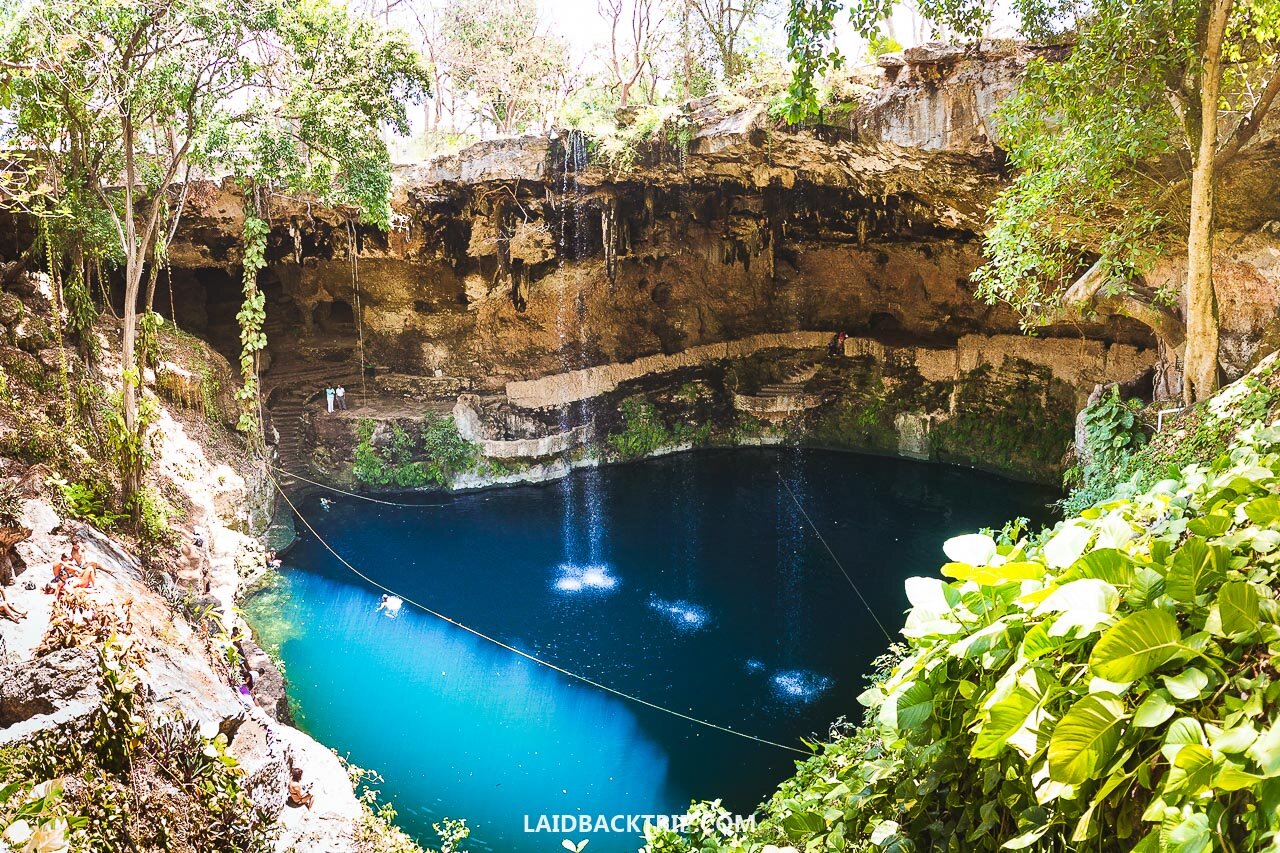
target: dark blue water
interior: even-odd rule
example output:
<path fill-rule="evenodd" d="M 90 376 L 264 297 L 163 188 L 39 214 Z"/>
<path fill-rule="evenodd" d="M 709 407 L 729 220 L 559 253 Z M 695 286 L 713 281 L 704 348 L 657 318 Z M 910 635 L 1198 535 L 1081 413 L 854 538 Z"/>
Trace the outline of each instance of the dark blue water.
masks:
<path fill-rule="evenodd" d="M 906 576 L 936 573 L 944 538 L 1023 515 L 1045 521 L 1052 492 L 979 472 L 894 459 L 817 451 L 736 450 L 703 452 L 578 473 L 564 482 L 433 499 L 443 507 L 402 509 L 339 499 L 327 513 L 312 502 L 301 509 L 335 550 L 376 580 L 485 633 L 610 686 L 691 715 L 790 745 L 827 729 L 841 715 L 857 719 L 864 672 L 888 641 L 803 519 L 778 477 L 781 473 L 888 630 L 901 626 Z M 375 612 L 381 594 L 348 571 L 300 526 L 304 536 L 287 557 L 282 592 L 249 607 L 259 631 L 278 639 L 302 727 L 358 764 L 378 770 L 408 832 L 430 841 L 430 824 L 444 816 L 465 817 L 474 829 L 471 850 L 554 851 L 566 834 L 529 833 L 542 815 L 680 814 L 692 799 L 723 798 L 728 809 L 748 815 L 791 770 L 796 756 L 637 705 L 538 666 L 406 605 L 397 620 Z M 571 835 L 591 838 L 592 853 L 636 850 L 637 839 L 627 834 Z"/>

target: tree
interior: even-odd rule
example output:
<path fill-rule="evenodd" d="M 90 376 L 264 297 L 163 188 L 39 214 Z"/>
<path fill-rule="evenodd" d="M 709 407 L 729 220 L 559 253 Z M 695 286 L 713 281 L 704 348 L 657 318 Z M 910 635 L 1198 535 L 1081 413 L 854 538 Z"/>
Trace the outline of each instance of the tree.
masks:
<path fill-rule="evenodd" d="M 1224 167 L 1257 149 L 1259 130 L 1280 91 L 1280 3 L 1275 0 L 1095 0 L 1091 2 L 1015 0 L 1025 34 L 1034 38 L 1056 37 L 1072 42 L 1071 54 L 1061 62 L 1033 60 L 1018 93 L 1001 107 L 1001 141 L 1018 173 L 993 206 L 985 247 L 990 261 L 974 275 L 982 296 L 1015 305 L 1028 326 L 1042 325 L 1079 311 L 1126 314 L 1151 326 L 1170 362 L 1181 353 L 1181 392 L 1187 404 L 1208 398 L 1218 387 L 1218 315 L 1212 275 L 1215 184 Z M 829 45 L 841 0 L 792 0 L 787 39 L 796 68 L 790 92 L 793 119 L 817 109 L 814 78 L 840 61 Z M 980 0 L 929 0 L 919 5 L 926 15 L 964 37 L 977 37 L 990 15 Z M 1187 272 L 1180 294 L 1154 292 L 1143 278 L 1153 260 L 1180 232 L 1187 248 Z M 896 0 L 854 0 L 849 9 L 854 26 L 869 35 Z"/>
<path fill-rule="evenodd" d="M 259 190 L 309 193 L 331 203 L 352 205 L 365 222 L 386 226 L 389 216 L 389 160 L 377 130 L 383 121 L 407 131 L 403 97 L 416 95 L 425 83 L 418 60 L 401 37 L 385 33 L 327 0 L 47 0 L 34 4 L 3 0 L 6 17 L 12 24 L 1 48 L 11 74 L 6 86 L 14 111 L 6 135 L 10 147 L 34 150 L 42 177 L 91 208 L 83 221 L 61 221 L 82 245 L 109 242 L 124 272 L 120 423 L 115 442 L 126 506 L 136 512 L 134 497 L 141 485 L 146 424 L 139 414 L 141 375 L 137 351 L 139 298 L 144 274 L 162 259 L 180 213 L 190 170 L 228 171 Z M 90 230 L 93 221 L 107 223 L 107 236 Z"/>
<path fill-rule="evenodd" d="M 620 107 L 628 107 L 633 87 L 640 83 L 645 90 L 651 103 L 656 97 L 656 57 L 661 52 L 667 35 L 662 23 L 659 0 L 630 0 L 629 15 L 627 0 L 598 0 L 598 12 L 610 27 L 610 37 L 605 60 L 618 93 Z M 646 74 L 655 84 L 644 88 L 643 83 Z"/>
<path fill-rule="evenodd" d="M 742 41 L 752 25 L 758 22 L 771 12 L 773 5 L 772 0 L 683 0 L 693 19 L 700 24 L 713 47 L 725 81 L 731 83 L 740 79 L 747 69 L 746 57 L 742 49 Z"/>
<path fill-rule="evenodd" d="M 555 105 L 564 98 L 569 68 L 567 46 L 563 39 L 547 33 L 540 18 L 536 0 L 449 0 L 440 13 L 441 46 L 440 55 L 453 86 L 471 102 L 471 107 L 491 125 L 497 133 L 505 135 L 523 131 L 552 112 Z"/>

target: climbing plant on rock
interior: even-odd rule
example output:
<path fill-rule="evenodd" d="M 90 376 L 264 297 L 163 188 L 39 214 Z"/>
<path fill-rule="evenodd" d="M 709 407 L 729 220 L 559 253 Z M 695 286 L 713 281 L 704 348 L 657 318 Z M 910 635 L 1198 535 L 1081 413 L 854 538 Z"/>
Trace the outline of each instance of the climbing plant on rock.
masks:
<path fill-rule="evenodd" d="M 240 327 L 241 349 L 240 362 L 242 385 L 237 394 L 241 409 L 237 428 L 249 434 L 257 441 L 262 439 L 258 413 L 258 355 L 266 346 L 266 336 L 264 331 L 265 313 L 265 296 L 257 286 L 257 274 L 265 265 L 266 238 L 269 231 L 269 225 L 258 216 L 251 214 L 246 216 L 242 235 L 243 303 L 236 317 Z"/>

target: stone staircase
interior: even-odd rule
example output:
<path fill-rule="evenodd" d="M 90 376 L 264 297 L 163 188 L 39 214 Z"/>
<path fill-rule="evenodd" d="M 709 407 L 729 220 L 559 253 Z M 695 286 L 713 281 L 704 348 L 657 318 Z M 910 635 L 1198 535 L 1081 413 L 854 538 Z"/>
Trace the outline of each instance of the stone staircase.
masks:
<path fill-rule="evenodd" d="M 818 406 L 822 401 L 821 395 L 807 392 L 807 386 L 817 373 L 821 365 L 815 364 L 794 371 L 781 382 L 762 386 L 754 395 L 734 394 L 734 405 L 737 410 L 771 421 L 781 421 L 789 415 Z"/>
<path fill-rule="evenodd" d="M 336 341 L 332 344 L 287 351 L 273 351 L 271 365 L 262 375 L 262 394 L 265 402 L 263 427 L 268 443 L 275 442 L 276 466 L 308 477 L 310 468 L 306 453 L 307 410 L 324 406 L 324 388 L 342 384 L 352 405 L 361 399 L 361 372 L 355 347 L 347 343 Z M 282 488 L 289 492 L 291 497 L 304 495 L 309 489 L 307 484 L 288 474 L 277 472 L 276 476 Z M 282 321 L 269 319 L 265 324 L 268 340 L 286 340 L 289 336 Z"/>

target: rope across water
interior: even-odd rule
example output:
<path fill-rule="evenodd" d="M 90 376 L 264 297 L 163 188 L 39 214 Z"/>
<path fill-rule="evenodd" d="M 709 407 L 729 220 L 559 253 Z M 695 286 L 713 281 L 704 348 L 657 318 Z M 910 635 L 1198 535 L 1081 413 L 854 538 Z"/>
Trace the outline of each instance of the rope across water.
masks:
<path fill-rule="evenodd" d="M 787 491 L 798 510 L 813 531 L 862 603 L 887 639 L 892 644 L 894 639 L 878 617 L 839 560 L 830 546 L 799 501 L 791 487 L 782 476 L 781 471 L 776 471 L 778 479 Z"/>
<path fill-rule="evenodd" d="M 465 631 L 476 637 L 513 653 L 525 659 L 568 677 L 623 699 L 684 720 L 697 725 L 808 757 L 813 754 L 809 751 L 760 737 L 701 719 L 616 689 L 542 659 L 490 636 L 428 607 L 378 582 L 362 572 L 344 558 L 327 542 L 301 513 L 272 475 L 272 480 L 281 496 L 312 535 L 340 562 L 349 570 L 375 588 L 399 598 L 426 613 Z"/>

